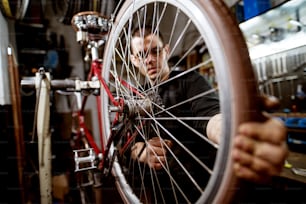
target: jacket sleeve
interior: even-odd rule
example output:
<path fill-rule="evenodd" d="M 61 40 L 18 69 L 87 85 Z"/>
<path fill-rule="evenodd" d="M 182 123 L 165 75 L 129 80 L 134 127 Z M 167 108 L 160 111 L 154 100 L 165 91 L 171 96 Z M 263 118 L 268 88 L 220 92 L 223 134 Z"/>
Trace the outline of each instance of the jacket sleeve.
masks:
<path fill-rule="evenodd" d="M 196 72 L 193 72 L 188 75 L 187 75 L 185 79 L 185 83 L 183 83 L 183 88 L 188 98 L 194 97 L 200 94 L 204 95 L 194 100 L 190 101 L 190 105 L 192 113 L 192 114 L 197 117 L 202 116 L 208 117 L 206 116 L 213 116 L 218 113 L 220 112 L 220 108 L 218 96 L 217 94 L 210 85 L 204 77 Z M 200 130 L 202 129 L 206 134 L 206 128 L 208 121 L 199 120 L 194 122 L 194 126 L 198 129 Z M 208 94 L 203 94 L 206 93 Z"/>

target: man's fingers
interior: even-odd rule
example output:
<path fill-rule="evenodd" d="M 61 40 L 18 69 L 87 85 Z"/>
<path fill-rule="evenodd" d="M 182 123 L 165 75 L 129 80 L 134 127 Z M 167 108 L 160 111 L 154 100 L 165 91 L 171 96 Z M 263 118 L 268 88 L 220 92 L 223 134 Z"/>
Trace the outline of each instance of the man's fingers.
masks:
<path fill-rule="evenodd" d="M 280 104 L 279 101 L 279 99 L 278 98 L 274 96 L 269 96 L 265 95 L 261 97 L 261 102 L 263 111 L 264 110 L 270 110 L 278 108 Z"/>
<path fill-rule="evenodd" d="M 171 148 L 173 146 L 173 142 L 172 141 L 167 139 L 163 140 L 162 138 L 158 137 L 154 137 L 149 140 L 148 141 L 147 145 L 148 165 L 152 168 L 156 170 L 161 170 L 166 161 L 166 157 L 167 149 L 165 146 L 165 145 L 169 147 L 167 148 Z"/>
<path fill-rule="evenodd" d="M 160 147 L 158 146 L 154 146 L 150 145 L 147 151 L 148 151 L 149 154 L 158 156 L 162 156 L 166 154 L 166 152 L 165 148 Z"/>
<path fill-rule="evenodd" d="M 280 163 L 286 158 L 288 152 L 286 151 L 287 147 L 286 148 L 286 143 L 282 142 L 284 143 L 277 145 L 273 143 L 262 142 L 255 140 L 252 138 L 246 137 L 242 135 L 238 135 L 234 140 L 234 147 L 240 151 L 242 151 L 246 153 L 248 153 L 253 156 L 269 162 L 276 165 Z"/>
<path fill-rule="evenodd" d="M 166 145 L 170 148 L 173 146 L 173 142 L 171 140 L 165 139 L 164 141 Z"/>
<path fill-rule="evenodd" d="M 253 122 L 247 122 L 239 126 L 238 133 L 239 134 L 256 139 L 256 140 L 270 142 L 275 144 L 279 144 L 285 140 L 287 135 L 286 127 L 284 126 L 282 122 L 276 119 L 271 118 L 266 121 L 264 127 L 261 123 Z M 270 127 L 276 127 L 272 129 Z"/>
<path fill-rule="evenodd" d="M 284 161 L 288 153 L 286 144 L 284 141 L 280 144 L 270 143 L 271 142 L 261 141 L 257 140 L 252 137 L 248 137 L 244 135 L 237 135 L 234 139 L 234 148 L 232 153 L 234 162 L 234 171 L 238 177 L 247 179 L 252 181 L 261 182 L 266 180 L 270 176 L 279 174 L 281 172 L 283 165 L 282 161 Z"/>
<path fill-rule="evenodd" d="M 271 175 L 259 174 L 248 167 L 244 166 L 239 163 L 234 163 L 233 169 L 234 169 L 235 174 L 238 178 L 245 179 L 258 183 L 263 183 L 268 182 L 271 177 L 269 176 Z"/>
<path fill-rule="evenodd" d="M 148 157 L 150 158 L 149 159 L 148 164 L 150 167 L 155 169 L 156 170 L 160 170 L 162 167 L 164 163 L 165 165 L 166 159 L 166 157 L 164 156 L 158 156 L 152 155 Z"/>
<path fill-rule="evenodd" d="M 161 147 L 162 145 L 161 141 L 162 139 L 158 137 L 154 137 L 150 139 L 149 138 L 148 142 L 150 145 L 158 147 Z"/>
<path fill-rule="evenodd" d="M 248 168 L 258 174 L 276 175 L 277 174 L 282 170 L 281 166 L 276 165 L 277 163 L 274 164 L 269 161 L 265 159 L 260 158 L 245 152 L 238 149 L 237 149 L 233 151 L 234 162 L 237 163 L 246 168 Z"/>

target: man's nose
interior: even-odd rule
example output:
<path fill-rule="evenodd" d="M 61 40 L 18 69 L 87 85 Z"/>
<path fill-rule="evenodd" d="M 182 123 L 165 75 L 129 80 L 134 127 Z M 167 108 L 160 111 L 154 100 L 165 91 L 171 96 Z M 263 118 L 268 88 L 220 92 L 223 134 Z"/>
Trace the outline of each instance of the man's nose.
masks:
<path fill-rule="evenodd" d="M 152 60 L 153 62 L 154 56 L 153 58 L 152 54 L 148 53 L 146 57 L 145 58 L 145 63 L 147 64 L 151 62 Z"/>

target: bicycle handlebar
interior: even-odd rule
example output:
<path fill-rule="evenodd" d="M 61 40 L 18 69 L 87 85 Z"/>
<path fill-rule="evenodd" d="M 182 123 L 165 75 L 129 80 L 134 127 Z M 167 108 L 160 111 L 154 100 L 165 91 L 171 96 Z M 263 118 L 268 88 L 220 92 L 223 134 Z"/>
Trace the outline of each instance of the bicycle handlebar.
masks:
<path fill-rule="evenodd" d="M 66 89 L 73 89 L 74 91 L 78 91 L 86 89 L 95 89 L 100 88 L 100 84 L 98 80 L 96 81 L 83 81 L 76 79 L 63 79 L 61 80 L 50 80 L 51 89 L 57 89 L 55 90 Z M 26 88 L 30 88 L 34 89 L 36 87 L 36 83 L 35 78 L 31 79 L 27 79 L 21 80 L 21 87 Z"/>
<path fill-rule="evenodd" d="M 76 80 L 69 79 L 66 79 L 62 80 L 51 80 L 51 87 L 55 89 L 60 89 L 75 88 Z M 21 87 L 26 88 L 35 88 L 35 84 L 36 84 L 35 78 L 31 79 L 25 79 L 21 80 Z"/>
<path fill-rule="evenodd" d="M 51 80 L 51 87 L 57 88 L 61 89 L 60 88 L 68 89 L 66 88 L 75 88 L 76 86 L 76 81 L 78 80 L 67 79 L 63 79 L 65 80 Z"/>

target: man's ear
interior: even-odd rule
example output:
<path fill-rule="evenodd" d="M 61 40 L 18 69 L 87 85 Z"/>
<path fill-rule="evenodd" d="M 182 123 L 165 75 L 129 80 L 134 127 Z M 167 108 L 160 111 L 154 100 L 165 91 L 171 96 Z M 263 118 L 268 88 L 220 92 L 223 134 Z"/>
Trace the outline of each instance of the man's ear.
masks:
<path fill-rule="evenodd" d="M 169 54 L 170 52 L 170 48 L 169 44 L 165 44 L 164 49 L 166 52 L 166 58 L 168 59 Z"/>
<path fill-rule="evenodd" d="M 130 55 L 131 62 L 132 62 L 134 66 L 138 67 L 138 62 L 135 56 L 134 55 Z"/>

